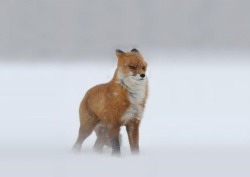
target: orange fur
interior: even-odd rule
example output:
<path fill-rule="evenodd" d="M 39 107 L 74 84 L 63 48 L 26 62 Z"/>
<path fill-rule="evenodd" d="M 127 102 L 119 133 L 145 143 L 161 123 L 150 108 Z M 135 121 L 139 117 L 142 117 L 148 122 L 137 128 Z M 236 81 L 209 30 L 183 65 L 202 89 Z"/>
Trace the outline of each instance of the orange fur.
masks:
<path fill-rule="evenodd" d="M 135 48 L 131 51 L 126 53 L 118 49 L 116 53 L 118 60 L 117 68 L 111 81 L 105 84 L 98 85 L 88 90 L 81 103 L 79 111 L 80 117 L 80 125 L 78 138 L 73 148 L 78 151 L 80 150 L 83 142 L 91 133 L 95 128 L 97 139 L 93 149 L 101 151 L 104 145 L 111 145 L 114 154 L 120 154 L 120 149 L 119 134 L 121 126 L 125 126 L 128 134 L 130 146 L 132 152 L 139 152 L 139 125 L 145 105 L 148 91 L 146 78 L 141 76 L 145 74 L 147 65 L 140 53 Z"/>

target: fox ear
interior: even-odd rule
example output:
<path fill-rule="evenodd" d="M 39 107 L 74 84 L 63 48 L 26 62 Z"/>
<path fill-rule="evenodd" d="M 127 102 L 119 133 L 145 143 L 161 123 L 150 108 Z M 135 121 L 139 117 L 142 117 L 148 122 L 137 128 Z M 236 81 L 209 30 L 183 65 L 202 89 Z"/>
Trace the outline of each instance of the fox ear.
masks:
<path fill-rule="evenodd" d="M 132 52 L 139 53 L 139 51 L 135 48 L 134 48 L 130 51 Z"/>
<path fill-rule="evenodd" d="M 123 50 L 117 49 L 115 51 L 117 56 L 118 55 L 122 55 L 126 53 L 122 51 Z"/>

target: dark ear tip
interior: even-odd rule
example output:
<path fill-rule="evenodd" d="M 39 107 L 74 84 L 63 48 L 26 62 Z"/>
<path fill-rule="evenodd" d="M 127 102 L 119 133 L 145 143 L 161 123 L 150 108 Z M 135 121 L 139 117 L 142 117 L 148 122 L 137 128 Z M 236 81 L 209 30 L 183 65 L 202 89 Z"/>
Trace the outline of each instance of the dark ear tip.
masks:
<path fill-rule="evenodd" d="M 130 51 L 133 52 L 140 52 L 135 48 L 134 48 Z"/>
<path fill-rule="evenodd" d="M 115 50 L 116 54 L 125 54 L 125 52 L 121 51 L 123 50 L 117 49 Z"/>

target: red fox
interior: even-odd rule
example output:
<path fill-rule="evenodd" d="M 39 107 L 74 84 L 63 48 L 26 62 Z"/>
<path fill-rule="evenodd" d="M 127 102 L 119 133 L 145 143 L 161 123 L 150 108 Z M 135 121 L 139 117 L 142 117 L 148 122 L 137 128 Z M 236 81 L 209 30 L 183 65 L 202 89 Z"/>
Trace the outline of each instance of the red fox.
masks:
<path fill-rule="evenodd" d="M 139 153 L 139 127 L 142 117 L 148 93 L 148 86 L 146 74 L 147 64 L 140 53 L 137 49 L 133 49 L 129 52 L 124 52 L 117 48 L 116 53 L 118 60 L 117 68 L 111 81 L 105 84 L 98 85 L 88 90 L 81 103 L 79 111 L 80 119 L 80 125 L 78 137 L 74 146 L 73 145 L 73 150 L 80 151 L 83 141 L 95 130 L 97 138 L 93 148 L 98 151 L 102 151 L 104 145 L 110 144 L 112 148 L 112 154 L 120 155 L 120 145 L 119 138 L 121 126 L 126 126 L 130 147 L 132 153 Z"/>

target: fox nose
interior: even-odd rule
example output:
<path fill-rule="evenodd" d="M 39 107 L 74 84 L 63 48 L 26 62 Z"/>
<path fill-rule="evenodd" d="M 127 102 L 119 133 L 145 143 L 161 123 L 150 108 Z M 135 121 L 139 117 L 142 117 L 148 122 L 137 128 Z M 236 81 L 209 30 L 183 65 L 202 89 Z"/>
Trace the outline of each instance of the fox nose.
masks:
<path fill-rule="evenodd" d="M 145 74 L 140 74 L 140 75 L 143 79 L 145 76 Z"/>

